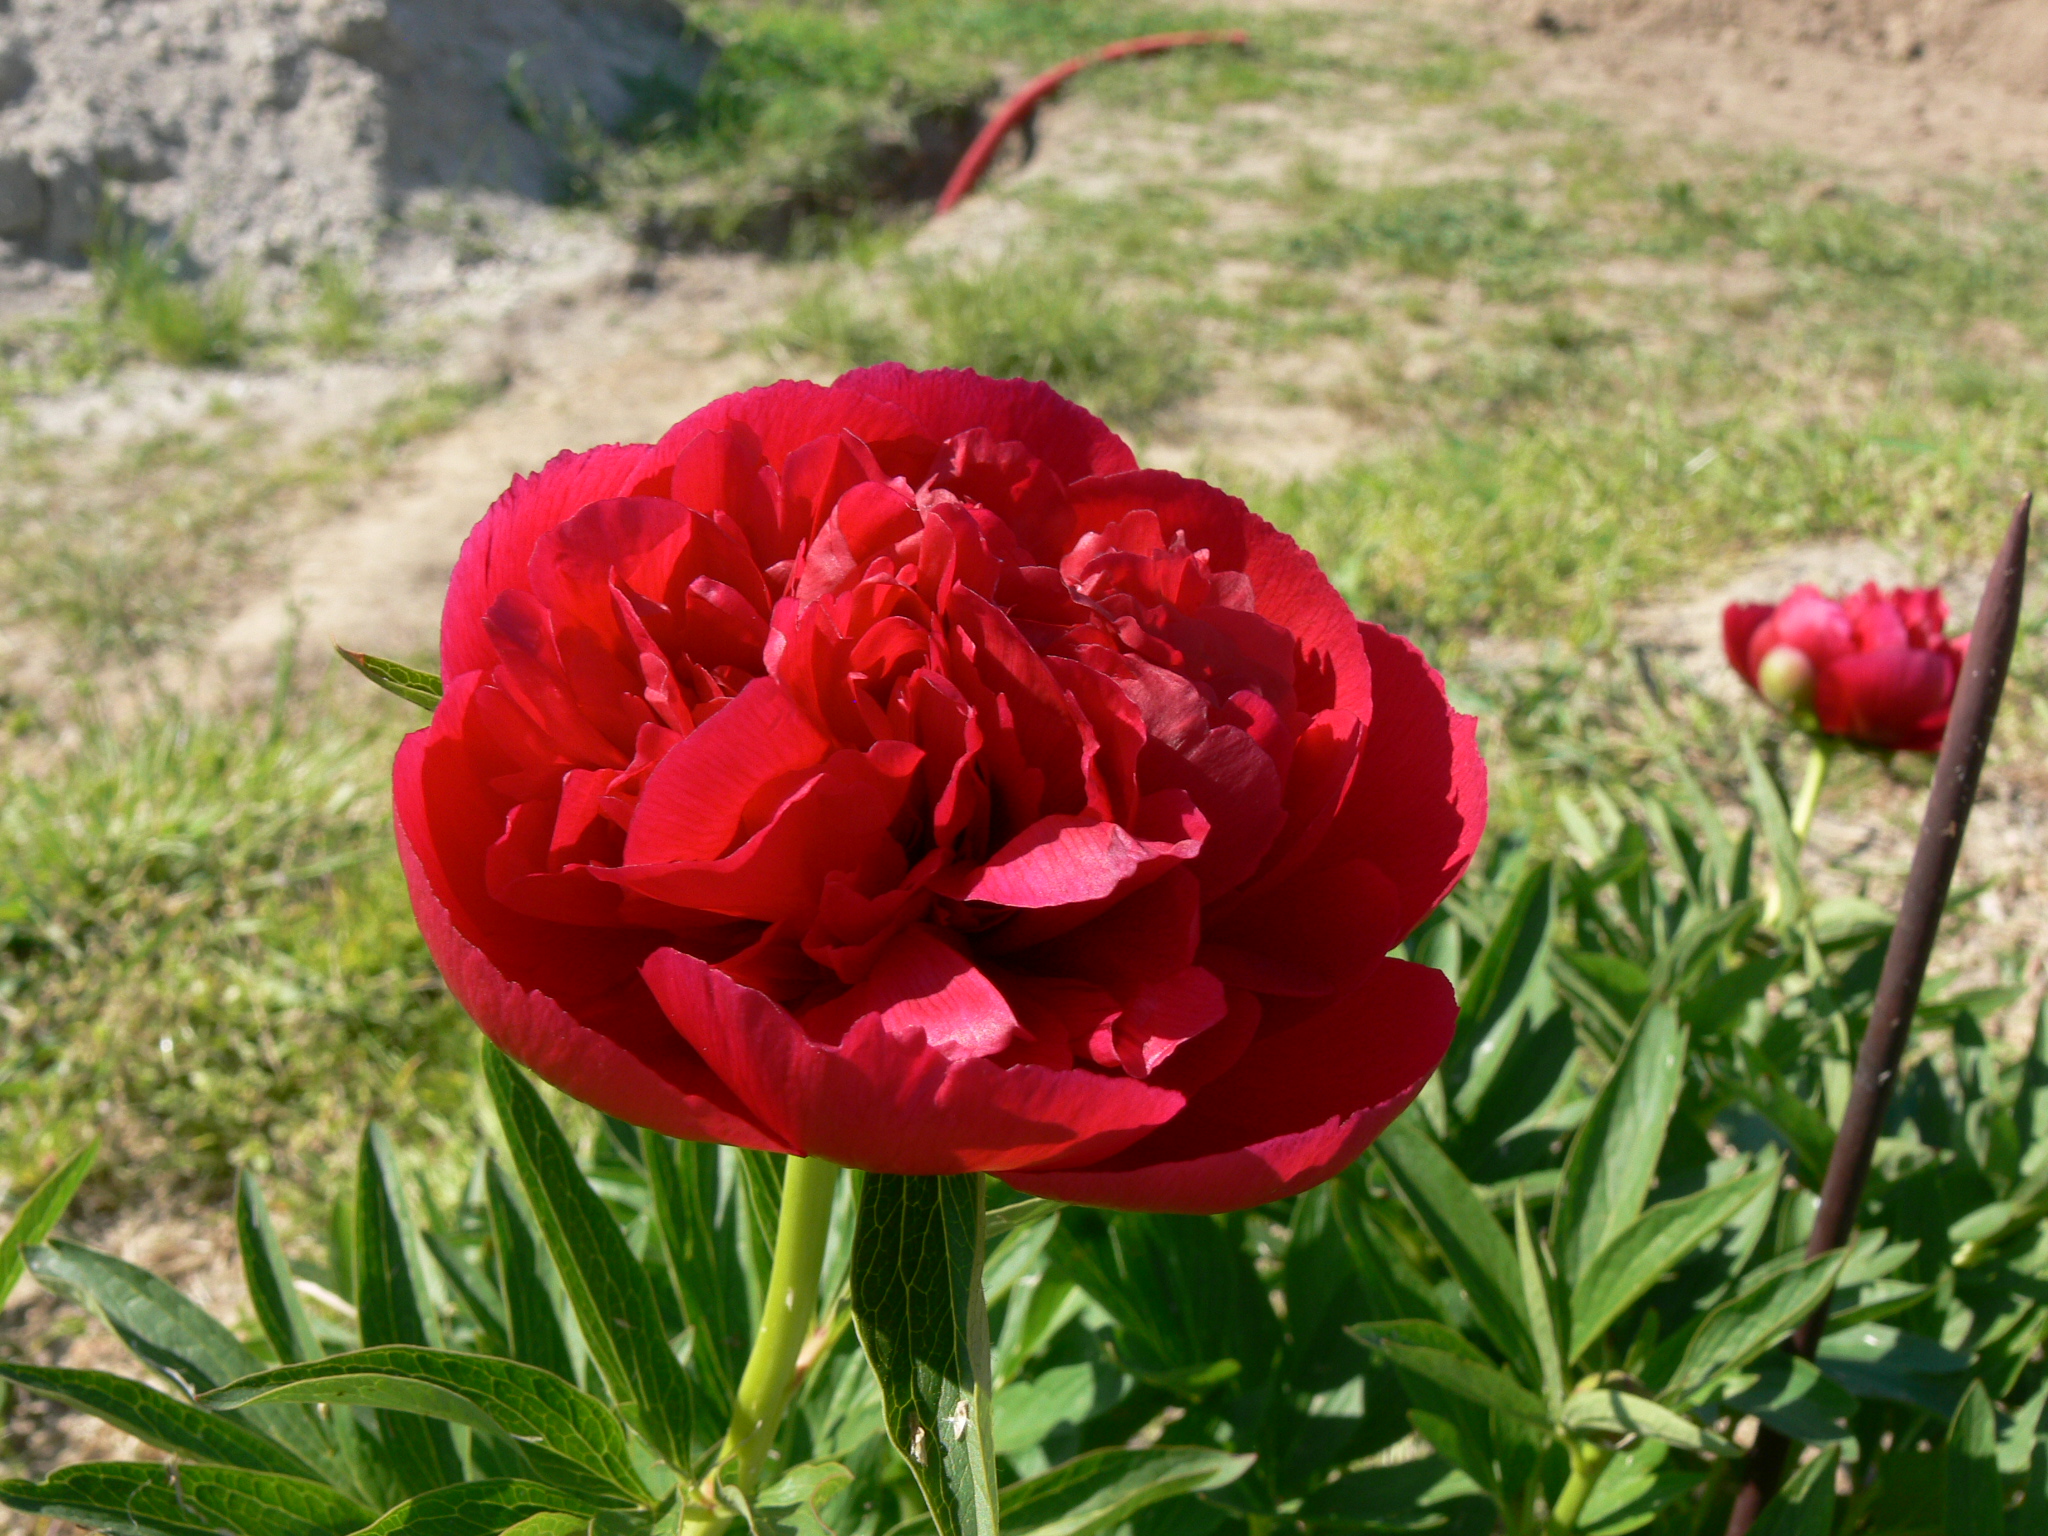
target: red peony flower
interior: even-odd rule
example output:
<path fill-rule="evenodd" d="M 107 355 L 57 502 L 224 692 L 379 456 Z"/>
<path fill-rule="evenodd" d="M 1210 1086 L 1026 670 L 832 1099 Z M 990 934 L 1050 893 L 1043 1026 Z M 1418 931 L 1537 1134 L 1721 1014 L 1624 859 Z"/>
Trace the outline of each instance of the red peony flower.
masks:
<path fill-rule="evenodd" d="M 1822 733 L 1881 748 L 1937 752 L 1969 637 L 1944 638 L 1948 610 L 1939 589 L 1895 589 L 1887 594 L 1871 583 L 1837 602 L 1810 585 L 1800 585 L 1779 605 L 1731 604 L 1724 613 L 1724 645 L 1730 662 L 1760 695 L 1782 711 L 1811 716 Z"/>
<path fill-rule="evenodd" d="M 1408 1103 L 1448 1048 L 1456 1006 L 1442 974 L 1386 955 L 1457 882 L 1484 825 L 1485 779 L 1472 728 L 1413 645 L 1353 616 L 1309 554 L 1205 483 L 1140 468 L 1121 439 L 1043 385 L 882 365 L 822 386 L 787 382 L 714 402 L 648 446 L 565 454 L 510 487 L 464 544 L 443 617 L 444 696 L 430 727 L 407 738 L 395 764 L 399 841 L 419 919 L 452 989 L 494 1041 L 549 1081 L 604 1111 L 675 1136 L 805 1154 L 890 1173 L 996 1172 L 1028 1192 L 1125 1208 L 1216 1212 L 1271 1200 L 1331 1177 Z"/>

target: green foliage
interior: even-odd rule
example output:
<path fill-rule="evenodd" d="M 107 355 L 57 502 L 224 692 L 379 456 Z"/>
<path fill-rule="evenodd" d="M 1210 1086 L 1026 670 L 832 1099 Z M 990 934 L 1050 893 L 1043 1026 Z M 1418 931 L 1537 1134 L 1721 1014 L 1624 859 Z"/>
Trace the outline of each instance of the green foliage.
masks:
<path fill-rule="evenodd" d="M 255 1183 L 245 1179 L 239 1201 L 243 1267 L 265 1338 L 247 1343 L 163 1282 L 104 1253 L 60 1240 L 30 1248 L 29 1261 L 45 1284 L 94 1311 L 171 1391 L 101 1373 L 0 1363 L 0 1377 L 103 1418 L 176 1456 L 174 1463 L 89 1464 L 0 1483 L 0 1504 L 98 1530 L 153 1536 L 393 1533 L 650 1536 L 675 1531 L 679 1493 L 718 1463 L 723 1421 L 686 1409 L 699 1388 L 694 1345 L 712 1319 L 756 1306 L 738 1249 L 750 1242 L 743 1152 L 677 1144 L 607 1122 L 580 1162 L 532 1085 L 494 1051 L 486 1067 L 503 1148 L 486 1152 L 452 1210 L 400 1199 L 390 1147 L 375 1132 L 363 1138 L 355 1199 L 341 1203 L 326 1259 L 294 1267 L 319 1295 L 355 1298 L 297 1318 Z M 935 1182 L 873 1179 L 862 1215 L 849 1197 L 833 1211 L 820 1316 L 776 1451 L 779 1476 L 751 1498 L 726 1490 L 749 1529 L 793 1536 L 929 1528 L 925 1502 L 905 1463 L 885 1454 L 883 1394 L 847 1323 L 856 1310 L 869 1331 L 909 1284 L 946 1307 L 975 1307 L 983 1272 L 917 1240 L 939 1228 L 979 1253 L 981 1181 Z M 1227 1490 L 1250 1471 L 1251 1458 L 1191 1442 L 1132 1447 L 1113 1392 L 1053 1433 L 1013 1445 L 1000 1464 L 1008 1530 L 1045 1536 L 1105 1536 L 1154 1509 L 1188 1511 L 1197 1530 L 1223 1512 L 1195 1500 Z M 986 1275 L 1011 1393 L 1056 1387 L 1074 1353 L 1093 1350 L 1102 1315 L 1043 1265 L 1062 1215 L 1049 1206 L 1002 1236 Z M 899 1336 L 906 1402 L 928 1419 L 932 1458 L 961 1444 L 947 1401 L 926 1401 L 928 1365 L 975 1343 L 926 1331 Z M 647 1215 L 699 1172 L 708 1209 L 681 1264 Z M 554 1365 L 523 1363 L 502 1353 L 508 1319 L 546 1314 L 552 1339 L 577 1341 Z M 997 1464 L 987 1452 L 989 1357 L 977 1365 L 982 1514 L 961 1529 L 992 1530 Z M 439 1343 L 376 1343 L 376 1335 L 431 1334 Z M 436 1440 L 454 1447 L 457 1459 L 437 1469 Z M 505 1153 L 519 1171 L 516 1186 L 496 1171 Z M 699 1239 L 719 1251 L 690 1256 Z"/>
<path fill-rule="evenodd" d="M 196 274 L 190 254 L 179 240 L 156 237 L 138 222 L 114 211 L 104 221 L 90 257 L 106 322 L 154 357 L 183 367 L 234 366 L 243 360 L 252 345 L 246 287 L 235 278 L 204 280 Z"/>
<path fill-rule="evenodd" d="M 357 263 L 330 253 L 313 260 L 305 269 L 307 315 L 301 330 L 307 343 L 318 356 L 331 357 L 353 356 L 369 349 L 384 318 L 384 304 Z"/>

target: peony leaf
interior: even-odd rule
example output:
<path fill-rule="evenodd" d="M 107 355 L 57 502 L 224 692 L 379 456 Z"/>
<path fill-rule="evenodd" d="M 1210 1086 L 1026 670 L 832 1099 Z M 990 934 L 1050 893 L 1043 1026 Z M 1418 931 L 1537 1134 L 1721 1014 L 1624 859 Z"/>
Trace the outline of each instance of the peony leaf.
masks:
<path fill-rule="evenodd" d="M 0 1481 L 0 1503 L 19 1511 L 122 1536 L 265 1536 L 349 1536 L 373 1518 L 371 1510 L 322 1483 L 245 1469 L 186 1464 L 101 1462 L 77 1464 L 60 1469 L 39 1482 Z"/>
<path fill-rule="evenodd" d="M 271 1439 L 231 1417 L 187 1403 L 137 1381 L 103 1372 L 0 1361 L 0 1379 L 79 1409 L 149 1445 L 188 1460 L 315 1480 L 319 1475 L 301 1459 Z"/>
<path fill-rule="evenodd" d="M 2005 1526 L 2005 1495 L 1996 1459 L 1996 1414 L 1982 1381 L 1972 1379 L 1949 1427 L 1945 1451 L 1945 1530 L 1981 1536 L 2001 1536 Z"/>
<path fill-rule="evenodd" d="M 554 1296 L 544 1277 L 542 1248 L 516 1188 L 493 1155 L 486 1162 L 486 1198 L 510 1357 L 550 1371 L 565 1381 L 575 1382 L 576 1374 Z"/>
<path fill-rule="evenodd" d="M 1551 1220 L 1551 1234 L 1560 1273 L 1575 1288 L 1595 1256 L 1639 1216 L 1655 1177 L 1658 1160 L 1684 1078 L 1687 1036 L 1671 1006 L 1659 1003 L 1643 1014 L 1572 1142 Z"/>
<path fill-rule="evenodd" d="M 1799 1467 L 1761 1513 L 1753 1529 L 1753 1536 L 1828 1536 L 1834 1527 L 1836 1471 L 1840 1456 L 1839 1448 L 1829 1448 L 1816 1458 Z"/>
<path fill-rule="evenodd" d="M 520 1479 L 483 1479 L 434 1490 L 403 1503 L 360 1531 L 356 1536 L 499 1536 L 536 1516 L 548 1514 L 577 1514 L 587 1523 L 595 1511 L 555 1489 Z"/>
<path fill-rule="evenodd" d="M 718 1179 L 720 1148 L 700 1143 L 682 1142 L 644 1130 L 639 1137 L 642 1160 L 647 1171 L 650 1208 L 677 1293 L 696 1325 L 691 1364 L 713 1414 L 727 1418 L 754 1331 L 739 1243 L 719 1232 Z"/>
<path fill-rule="evenodd" d="M 1686 1347 L 1682 1360 L 1665 1394 L 1680 1402 L 1707 1388 L 1714 1381 L 1742 1367 L 1787 1334 L 1828 1296 L 1847 1252 L 1843 1249 L 1808 1260 L 1793 1258 L 1752 1289 L 1718 1306 L 1702 1320 Z"/>
<path fill-rule="evenodd" d="M 1240 1479 L 1257 1458 L 1198 1446 L 1177 1445 L 1138 1449 L 1116 1447 L 1090 1452 L 1005 1490 L 1003 1503 L 1015 1526 L 1033 1536 L 1092 1536 L 1116 1530 L 1143 1508 L 1166 1499 L 1219 1489 Z"/>
<path fill-rule="evenodd" d="M 91 1167 L 99 1149 L 99 1138 L 95 1138 L 58 1167 L 24 1202 L 7 1232 L 0 1236 L 0 1307 L 4 1307 L 24 1268 L 24 1255 L 27 1249 L 41 1243 L 61 1217 Z"/>
<path fill-rule="evenodd" d="M 1544 1400 L 1497 1366 L 1462 1353 L 1410 1341 L 1428 1325 L 1411 1323 L 1403 1325 L 1360 1325 L 1347 1331 L 1362 1342 L 1386 1355 L 1390 1362 L 1465 1400 L 1535 1425 L 1546 1426 L 1552 1421 Z M 1394 1329 L 1398 1326 L 1410 1339 L 1397 1338 Z"/>
<path fill-rule="evenodd" d="M 355 1213 L 356 1297 L 363 1345 L 439 1346 L 431 1312 L 422 1304 L 411 1232 L 398 1181 L 394 1153 L 380 1126 L 367 1125 L 360 1143 Z M 462 1480 L 462 1463 L 446 1423 L 392 1407 L 378 1410 L 377 1419 L 383 1450 L 379 1459 L 395 1473 L 403 1491 L 415 1495 Z"/>
<path fill-rule="evenodd" d="M 226 1408 L 261 1402 L 343 1403 L 429 1415 L 541 1445 L 589 1475 L 576 1480 L 573 1490 L 593 1499 L 651 1503 L 632 1461 L 623 1424 L 605 1404 L 543 1368 L 487 1356 L 420 1347 L 382 1345 L 245 1377 L 207 1396 L 207 1405 Z"/>
<path fill-rule="evenodd" d="M 135 1356 L 191 1396 L 228 1381 L 263 1369 L 265 1364 L 224 1326 L 166 1282 L 111 1255 L 60 1240 L 27 1251 L 28 1265 L 42 1284 L 100 1316 Z M 320 1466 L 330 1451 L 313 1413 L 297 1406 L 250 1409 L 247 1422 L 286 1446 L 309 1465 Z"/>
<path fill-rule="evenodd" d="M 1600 1340 L 1619 1317 L 1670 1270 L 1733 1219 L 1747 1204 L 1774 1191 L 1780 1173 L 1775 1161 L 1770 1166 L 1683 1197 L 1654 1205 L 1617 1233 L 1591 1258 L 1572 1291 L 1570 1311 L 1572 1334 L 1567 1360 L 1575 1361 Z"/>
<path fill-rule="evenodd" d="M 237 1180 L 235 1217 L 245 1279 L 256 1318 L 280 1361 L 287 1363 L 316 1358 L 321 1354 L 268 1214 L 267 1207 L 254 1175 L 245 1169 Z"/>
<path fill-rule="evenodd" d="M 572 1149 L 535 1089 L 504 1054 L 487 1045 L 482 1056 L 486 1081 L 524 1192 L 559 1273 L 587 1345 L 615 1399 L 671 1467 L 681 1470 L 690 1466 L 691 1387 L 669 1343 L 649 1277 L 632 1252 L 616 1220 L 577 1167 Z"/>
<path fill-rule="evenodd" d="M 337 653 L 360 674 L 386 691 L 431 712 L 436 708 L 443 694 L 443 684 L 438 675 L 366 653 L 352 651 L 337 645 Z"/>
<path fill-rule="evenodd" d="M 863 1181 L 856 1225 L 851 1276 L 852 1311 L 858 1334 L 882 1390 L 887 1431 L 920 1486 L 940 1536 L 994 1536 L 998 1529 L 988 1321 L 983 1292 L 985 1181 L 981 1175 L 916 1177 L 868 1173 Z"/>
<path fill-rule="evenodd" d="M 1469 1182 L 1411 1113 L 1396 1121 L 1375 1145 L 1375 1151 L 1439 1249 L 1484 1329 L 1526 1382 L 1539 1382 L 1542 1374 L 1523 1298 L 1521 1275 L 1515 1248 Z"/>
<path fill-rule="evenodd" d="M 1732 1442 L 1691 1418 L 1644 1397 L 1618 1390 L 1601 1388 L 1578 1393 L 1566 1402 L 1560 1421 L 1566 1430 L 1642 1436 L 1691 1451 L 1727 1456 L 1738 1453 Z"/>

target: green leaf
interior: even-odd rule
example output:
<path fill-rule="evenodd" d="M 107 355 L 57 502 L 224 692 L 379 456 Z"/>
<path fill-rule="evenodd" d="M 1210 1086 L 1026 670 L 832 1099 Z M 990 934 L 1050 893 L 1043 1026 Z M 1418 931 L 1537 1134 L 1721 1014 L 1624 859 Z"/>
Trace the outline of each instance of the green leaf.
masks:
<path fill-rule="evenodd" d="M 1175 1445 L 1136 1450 L 1118 1447 L 1090 1452 L 1003 1490 L 1003 1511 L 1011 1530 L 1037 1536 L 1093 1536 L 1116 1529 L 1142 1509 L 1166 1499 L 1220 1489 L 1240 1479 L 1257 1459 L 1202 1447 Z"/>
<path fill-rule="evenodd" d="M 2035 1441 L 2022 1504 L 2009 1516 L 2007 1536 L 2048 1536 L 2048 1437 Z"/>
<path fill-rule="evenodd" d="M 578 1514 L 543 1512 L 526 1517 L 503 1529 L 499 1536 L 586 1536 L 592 1525 L 590 1517 Z"/>
<path fill-rule="evenodd" d="M 1829 1295 L 1847 1252 L 1839 1250 L 1780 1269 L 1758 1286 L 1721 1304 L 1704 1318 L 1690 1340 L 1678 1368 L 1667 1388 L 1667 1395 L 1679 1401 L 1688 1398 L 1721 1377 L 1744 1366 L 1787 1334 Z"/>
<path fill-rule="evenodd" d="M 84 1147 L 62 1163 L 23 1203 L 6 1233 L 0 1236 L 0 1307 L 4 1307 L 23 1273 L 26 1250 L 42 1243 L 59 1220 L 93 1165 L 100 1145 L 97 1135 Z"/>
<path fill-rule="evenodd" d="M 1587 1264 L 1570 1296 L 1571 1333 L 1568 1361 L 1576 1362 L 1638 1300 L 1670 1270 L 1720 1230 L 1752 1201 L 1766 1196 L 1776 1187 L 1780 1170 L 1774 1165 L 1650 1208 L 1615 1234 Z"/>
<path fill-rule="evenodd" d="M 281 1445 L 236 1420 L 177 1399 L 137 1381 L 101 1372 L 0 1361 L 0 1377 L 28 1390 L 74 1406 L 152 1446 L 190 1460 L 317 1480 L 319 1474 Z"/>
<path fill-rule="evenodd" d="M 1375 1151 L 1442 1254 L 1455 1279 L 1464 1290 L 1481 1325 L 1526 1381 L 1542 1379 L 1522 1294 L 1521 1277 L 1514 1247 L 1463 1174 L 1410 1114 L 1399 1119 L 1375 1142 Z"/>
<path fill-rule="evenodd" d="M 1552 1417 L 1543 1400 L 1496 1366 L 1445 1350 L 1406 1342 L 1379 1325 L 1365 1324 L 1347 1330 L 1353 1337 L 1384 1354 L 1392 1363 L 1432 1382 L 1446 1390 L 1479 1405 L 1537 1425 L 1549 1425 Z"/>
<path fill-rule="evenodd" d="M 1834 1524 L 1836 1472 L 1840 1456 L 1839 1448 L 1831 1448 L 1798 1468 L 1764 1509 L 1752 1530 L 1752 1536 L 1829 1536 Z"/>
<path fill-rule="evenodd" d="M 1658 1160 L 1683 1082 L 1687 1037 L 1672 1007 L 1660 1004 L 1644 1012 L 1573 1140 L 1551 1221 L 1551 1236 L 1561 1275 L 1575 1288 L 1596 1255 L 1639 1216 L 1655 1177 Z"/>
<path fill-rule="evenodd" d="M 1454 1105 L 1461 1117 L 1469 1117 L 1504 1061 L 1532 992 L 1543 985 L 1556 907 L 1552 865 L 1539 860 L 1523 875 L 1506 910 L 1471 969 L 1461 978 L 1458 990 L 1460 1006 L 1453 1044 L 1444 1068 L 1446 1084 L 1455 1084 Z"/>
<path fill-rule="evenodd" d="M 1516 1243 L 1525 1304 L 1530 1318 L 1540 1367 L 1544 1403 L 1554 1413 L 1564 1398 L 1562 1339 L 1556 1312 L 1554 1282 L 1532 1232 L 1522 1188 L 1517 1186 L 1515 1197 Z"/>
<path fill-rule="evenodd" d="M 96 1313 L 137 1357 L 191 1396 L 264 1368 L 264 1363 L 225 1327 L 167 1283 L 122 1260 L 60 1239 L 26 1252 L 28 1265 L 43 1285 Z M 246 1417 L 251 1425 L 286 1446 L 310 1466 L 321 1466 L 330 1452 L 325 1438 L 310 1411 L 296 1408 L 253 1409 Z"/>
<path fill-rule="evenodd" d="M 539 1095 L 507 1057 L 494 1048 L 484 1048 L 483 1069 L 519 1179 L 570 1300 L 586 1343 L 613 1396 L 659 1453 L 677 1470 L 690 1466 L 691 1388 L 668 1342 L 650 1280 L 610 1212 L 577 1168 L 572 1151 Z"/>
<path fill-rule="evenodd" d="M 244 1169 L 237 1178 L 235 1217 L 239 1247 L 252 1310 L 279 1360 L 288 1363 L 317 1358 L 321 1352 L 301 1302 L 254 1174 Z"/>
<path fill-rule="evenodd" d="M 2004 1492 L 1996 1462 L 1996 1416 L 1983 1383 L 1973 1379 L 1965 1391 L 1950 1426 L 1945 1449 L 1945 1531 L 1952 1536 L 2001 1536 L 2005 1529 Z"/>
<path fill-rule="evenodd" d="M 1851 1437 L 1844 1423 L 1856 1409 L 1855 1399 L 1807 1360 L 1786 1353 L 1765 1356 L 1754 1371 L 1732 1381 L 1721 1399 L 1722 1408 L 1737 1414 L 1753 1414 L 1790 1438 L 1813 1445 L 1844 1441 Z"/>
<path fill-rule="evenodd" d="M 1737 1448 L 1731 1442 L 1688 1417 L 1641 1396 L 1614 1389 L 1600 1388 L 1581 1392 L 1568 1399 L 1559 1420 L 1565 1429 L 1579 1433 L 1594 1432 L 1645 1436 L 1685 1450 L 1723 1455 L 1736 1455 Z"/>
<path fill-rule="evenodd" d="M 1834 1381 L 1859 1397 L 1874 1397 L 1904 1403 L 1944 1418 L 1952 1417 L 1960 1402 L 1970 1361 L 1930 1340 L 1885 1324 L 1864 1322 L 1823 1337 L 1816 1355 L 1816 1364 Z"/>
<path fill-rule="evenodd" d="M 391 1145 L 380 1127 L 370 1124 L 360 1141 L 356 1201 L 356 1299 L 361 1340 L 365 1346 L 393 1345 L 438 1346 L 438 1330 L 420 1299 L 411 1233 Z M 416 1494 L 461 1481 L 463 1468 L 451 1432 L 439 1420 L 393 1409 L 378 1411 L 383 1461 L 396 1476 L 403 1491 Z"/>
<path fill-rule="evenodd" d="M 1621 1536 L 1650 1525 L 1666 1507 L 1697 1489 L 1704 1480 L 1701 1473 L 1669 1467 L 1667 1446 L 1659 1441 L 1645 1440 L 1616 1454 L 1596 1483 L 1582 1509 L 1576 1529 L 1583 1536 Z"/>
<path fill-rule="evenodd" d="M 575 1381 L 575 1372 L 565 1334 L 543 1271 L 544 1260 L 538 1238 L 515 1188 L 493 1155 L 486 1161 L 486 1198 L 509 1350 L 513 1358 L 550 1371 L 566 1381 Z"/>
<path fill-rule="evenodd" d="M 78 1464 L 60 1469 L 39 1482 L 0 1481 L 0 1502 L 20 1511 L 123 1536 L 219 1536 L 224 1530 L 239 1536 L 348 1536 L 372 1519 L 372 1512 L 346 1495 L 318 1482 L 245 1469 L 185 1464 L 103 1462 Z"/>
<path fill-rule="evenodd" d="M 721 1488 L 721 1493 L 743 1515 L 750 1536 L 835 1536 L 834 1530 L 825 1524 L 820 1510 L 852 1481 L 852 1473 L 836 1463 L 824 1462 L 798 1466 L 772 1486 L 762 1490 L 749 1502 L 734 1488 Z"/>
<path fill-rule="evenodd" d="M 1101 1359 L 1056 1366 L 1024 1381 L 1012 1382 L 994 1394 L 995 1451 L 998 1456 L 1013 1457 L 1034 1447 L 1063 1427 L 1077 1428 L 1121 1399 L 1132 1382 Z"/>
<path fill-rule="evenodd" d="M 436 708 L 443 695 L 443 682 L 437 675 L 380 657 L 353 651 L 337 645 L 335 650 L 346 662 L 367 679 L 386 691 L 431 712 Z"/>
<path fill-rule="evenodd" d="M 471 1536 L 501 1536 L 537 1515 L 553 1513 L 580 1514 L 586 1521 L 598 1511 L 546 1486 L 520 1479 L 483 1479 L 433 1490 L 396 1507 L 359 1532 L 357 1536 Z"/>
<path fill-rule="evenodd" d="M 384 1345 L 264 1372 L 235 1382 L 207 1396 L 207 1403 L 227 1408 L 258 1402 L 331 1402 L 400 1410 L 442 1418 L 546 1447 L 599 1480 L 598 1498 L 607 1490 L 638 1504 L 652 1501 L 635 1468 L 623 1424 L 606 1404 L 541 1368 L 509 1360 L 445 1350 Z"/>
<path fill-rule="evenodd" d="M 883 1393 L 886 1429 L 922 1490 L 940 1536 L 996 1536 L 998 1514 L 991 1415 L 988 1320 L 982 1290 L 985 1182 L 981 1175 L 914 1177 L 868 1173 L 862 1182 L 850 1276 L 852 1312 L 859 1337 Z"/>
<path fill-rule="evenodd" d="M 675 1287 L 695 1325 L 692 1364 L 713 1415 L 728 1418 L 754 1331 L 739 1244 L 723 1237 L 718 1228 L 718 1149 L 709 1145 L 681 1142 L 644 1130 L 640 1138 L 655 1224 Z"/>

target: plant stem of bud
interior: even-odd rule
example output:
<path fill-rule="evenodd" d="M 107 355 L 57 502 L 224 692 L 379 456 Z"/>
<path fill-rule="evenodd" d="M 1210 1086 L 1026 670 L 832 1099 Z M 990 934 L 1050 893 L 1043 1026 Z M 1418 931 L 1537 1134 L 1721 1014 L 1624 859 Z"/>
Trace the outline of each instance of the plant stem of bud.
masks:
<path fill-rule="evenodd" d="M 1566 1445 L 1571 1469 L 1568 1479 L 1552 1509 L 1545 1536 L 1567 1536 L 1575 1530 L 1585 1504 L 1612 1456 L 1612 1448 L 1603 1444 L 1567 1440 Z"/>
<path fill-rule="evenodd" d="M 1839 749 L 1839 743 L 1828 737 L 1815 737 L 1813 741 L 1801 787 L 1792 812 L 1791 829 L 1798 846 L 1803 850 L 1808 840 L 1812 824 L 1834 755 Z"/>

